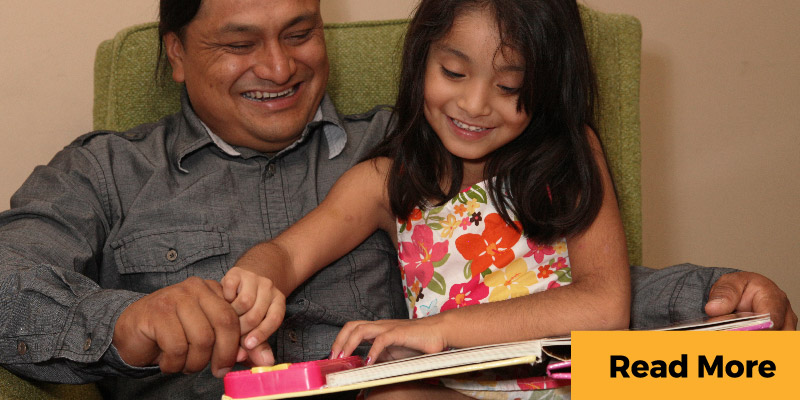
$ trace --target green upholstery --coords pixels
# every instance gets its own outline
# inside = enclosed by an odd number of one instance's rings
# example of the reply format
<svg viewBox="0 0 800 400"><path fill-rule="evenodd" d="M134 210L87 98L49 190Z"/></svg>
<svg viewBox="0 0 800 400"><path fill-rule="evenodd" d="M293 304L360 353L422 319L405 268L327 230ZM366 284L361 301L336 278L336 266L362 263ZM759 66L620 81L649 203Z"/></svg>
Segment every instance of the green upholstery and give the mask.
<svg viewBox="0 0 800 400"><path fill-rule="evenodd" d="M641 28L638 20L631 16L606 14L582 7L581 11L588 43L597 72L600 98L599 107L599 128L617 188L631 263L641 264L641 222L639 87ZM156 23L147 23L122 30L113 38L100 44L95 61L94 129L125 130L141 123L154 121L179 109L180 86L170 81L158 86L154 81L155 60L158 40ZM406 27L406 20L327 24L325 30L331 69L328 91L339 110L347 114L367 111L377 104L392 104L396 93L396 80L402 36ZM23 398L56 398L67 394L51 391L62 388L48 385L48 392L19 379L0 369L0 397L11 398L17 393ZM65 386L65 390L83 390L87 388ZM78 397L65 398L92 398L97 392Z"/></svg>
<svg viewBox="0 0 800 400"><path fill-rule="evenodd" d="M1 367L0 370L0 399L11 400L52 400L56 399L73 400L90 400L102 398L95 385L90 384L84 385L62 385L43 383L35 383L27 381L17 377Z"/></svg>

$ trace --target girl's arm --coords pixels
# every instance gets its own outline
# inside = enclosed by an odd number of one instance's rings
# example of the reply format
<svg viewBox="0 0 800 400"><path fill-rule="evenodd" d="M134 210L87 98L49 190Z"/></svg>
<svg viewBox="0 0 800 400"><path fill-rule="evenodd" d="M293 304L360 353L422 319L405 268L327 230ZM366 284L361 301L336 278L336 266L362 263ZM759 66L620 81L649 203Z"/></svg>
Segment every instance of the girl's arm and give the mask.
<svg viewBox="0 0 800 400"><path fill-rule="evenodd" d="M390 162L387 158L364 161L350 169L338 180L322 203L307 215L272 240L258 244L244 254L222 280L223 294L240 316L240 326L243 348L252 350L265 341L268 337L282 322L285 310L285 298L298 286L320 269L345 255L362 242L377 229L384 229L394 238L396 234L393 217L389 206L385 181Z"/></svg>
<svg viewBox="0 0 800 400"><path fill-rule="evenodd" d="M567 334L573 330L612 330L628 328L630 307L630 281L625 236L611 178L598 140L593 132L588 133L603 182L604 196L599 214L586 231L567 239L573 280L572 284L508 300L449 310L433 316L414 320L391 320L372 322L361 321L348 323L340 333L333 345L333 355L349 355L362 340L374 341L369 356L371 362L377 359L388 346L401 346L429 353L440 351L449 347L467 347L493 343L509 342Z"/></svg>

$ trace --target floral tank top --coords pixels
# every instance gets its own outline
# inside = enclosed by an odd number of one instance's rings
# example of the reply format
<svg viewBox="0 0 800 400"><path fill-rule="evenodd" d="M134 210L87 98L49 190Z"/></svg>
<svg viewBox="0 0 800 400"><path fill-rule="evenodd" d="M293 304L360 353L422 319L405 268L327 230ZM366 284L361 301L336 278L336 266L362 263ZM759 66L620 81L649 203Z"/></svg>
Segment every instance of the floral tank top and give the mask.
<svg viewBox="0 0 800 400"><path fill-rule="evenodd" d="M505 223L489 199L484 181L460 193L442 206L423 211L417 208L407 220L398 220L398 256L410 319L425 317L450 309L481 303L500 301L568 284L572 281L566 241L562 239L552 244L538 244L525 237L518 221L513 222L519 229Z"/></svg>

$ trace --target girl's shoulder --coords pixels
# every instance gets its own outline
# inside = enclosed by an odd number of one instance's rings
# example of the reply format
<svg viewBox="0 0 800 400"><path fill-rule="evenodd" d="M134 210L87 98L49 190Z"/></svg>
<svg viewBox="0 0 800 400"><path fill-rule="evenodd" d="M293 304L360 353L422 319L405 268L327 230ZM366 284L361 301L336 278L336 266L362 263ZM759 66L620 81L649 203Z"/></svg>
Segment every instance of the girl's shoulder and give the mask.
<svg viewBox="0 0 800 400"><path fill-rule="evenodd" d="M354 175L358 175L364 177L374 177L379 176L383 177L387 176L392 166L392 162L389 158L383 157L376 157L362 161L355 165L347 171L347 174Z"/></svg>

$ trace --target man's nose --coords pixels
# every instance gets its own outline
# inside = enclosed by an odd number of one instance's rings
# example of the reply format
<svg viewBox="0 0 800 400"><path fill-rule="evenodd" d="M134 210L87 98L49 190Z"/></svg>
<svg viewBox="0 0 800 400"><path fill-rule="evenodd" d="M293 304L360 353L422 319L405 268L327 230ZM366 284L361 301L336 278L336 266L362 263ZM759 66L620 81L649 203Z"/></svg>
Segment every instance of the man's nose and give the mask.
<svg viewBox="0 0 800 400"><path fill-rule="evenodd" d="M491 113L490 100L490 88L480 83L469 85L465 85L457 103L460 108L465 111L468 116L473 117L478 117L487 115Z"/></svg>
<svg viewBox="0 0 800 400"><path fill-rule="evenodd" d="M274 43L266 45L256 56L257 58L253 71L258 78L269 81L277 85L281 85L287 83L296 72L296 63L291 53L283 46L279 43Z"/></svg>

